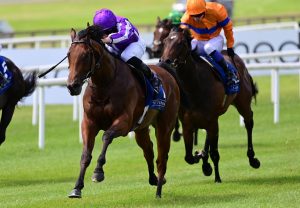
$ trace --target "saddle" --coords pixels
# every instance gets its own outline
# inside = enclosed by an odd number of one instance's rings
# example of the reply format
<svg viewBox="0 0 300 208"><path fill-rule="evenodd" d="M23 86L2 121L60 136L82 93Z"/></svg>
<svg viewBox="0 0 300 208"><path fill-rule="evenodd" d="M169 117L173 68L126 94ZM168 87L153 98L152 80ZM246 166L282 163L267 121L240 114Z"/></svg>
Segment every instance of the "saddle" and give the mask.
<svg viewBox="0 0 300 208"><path fill-rule="evenodd" d="M145 105L147 108L147 105L149 109L153 109L162 111L164 109L166 101L166 98L164 90L162 84L161 84L159 88L159 92L154 97L154 90L150 82L144 75L141 71L142 70L137 69L134 67L130 65L129 64L131 71L132 69L133 74L137 79L141 85L144 90L145 95L146 99ZM154 72L153 72L155 76L159 76ZM155 78L159 79L158 77Z"/></svg>
<svg viewBox="0 0 300 208"><path fill-rule="evenodd" d="M210 65L212 70L216 76L223 84L225 91L225 93L229 95L234 94L239 92L240 88L240 87L239 83L231 82L231 84L229 85L227 85L228 79L227 81L227 77L222 67L209 56L205 54L199 57L196 53L193 53L193 57L198 61L202 60L203 61ZM237 75L238 72L236 68L230 62L226 61L228 65L228 69L233 73Z"/></svg>

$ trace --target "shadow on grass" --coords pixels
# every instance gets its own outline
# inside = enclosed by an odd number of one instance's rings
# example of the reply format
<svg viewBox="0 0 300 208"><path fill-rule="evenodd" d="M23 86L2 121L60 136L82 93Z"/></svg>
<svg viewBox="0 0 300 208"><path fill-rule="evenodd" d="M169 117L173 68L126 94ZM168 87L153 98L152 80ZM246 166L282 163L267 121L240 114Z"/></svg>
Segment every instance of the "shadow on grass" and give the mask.
<svg viewBox="0 0 300 208"><path fill-rule="evenodd" d="M76 180L76 178L74 177L64 177L66 178L51 179L47 178L43 179L21 180L23 179L12 180L14 179L8 180L1 180L0 178L0 187L10 187L25 186L40 185L54 183L67 183L72 182L73 184Z"/></svg>
<svg viewBox="0 0 300 208"><path fill-rule="evenodd" d="M235 183L243 185L256 185L254 186L261 185L273 185L292 184L300 184L300 175L296 175L298 176L277 176L271 177L273 176L268 177L252 178L245 178L233 180L227 180L226 183Z"/></svg>

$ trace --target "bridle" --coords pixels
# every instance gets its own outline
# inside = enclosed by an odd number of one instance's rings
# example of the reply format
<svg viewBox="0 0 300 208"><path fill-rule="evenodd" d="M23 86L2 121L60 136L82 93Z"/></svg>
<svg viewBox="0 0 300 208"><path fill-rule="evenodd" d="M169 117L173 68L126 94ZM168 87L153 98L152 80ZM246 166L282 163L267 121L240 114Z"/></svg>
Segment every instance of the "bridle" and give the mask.
<svg viewBox="0 0 300 208"><path fill-rule="evenodd" d="M181 58L176 57L176 58L172 60L173 59L167 59L165 62L172 65L173 67L178 69L185 65L187 63L187 59L190 54L191 54L190 50L187 50L186 54L185 54L184 58L181 59ZM180 57L182 57L181 55Z"/></svg>
<svg viewBox="0 0 300 208"><path fill-rule="evenodd" d="M76 44L85 44L91 49L92 53L93 54L88 57L90 57L90 61L91 65L90 64L90 69L87 73L82 81L84 82L88 80L95 72L96 70L100 69L100 63L103 55L100 56L98 60L99 61L95 61L97 60L96 58L94 49L90 42L91 41L81 40L76 40L72 42L71 45ZM70 52L69 50L68 55Z"/></svg>

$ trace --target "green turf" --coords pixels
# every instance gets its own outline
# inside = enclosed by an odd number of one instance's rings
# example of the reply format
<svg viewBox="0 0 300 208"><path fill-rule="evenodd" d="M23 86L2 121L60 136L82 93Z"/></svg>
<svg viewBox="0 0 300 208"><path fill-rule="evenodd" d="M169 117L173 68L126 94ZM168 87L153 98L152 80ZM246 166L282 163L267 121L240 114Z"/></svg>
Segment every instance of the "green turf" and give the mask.
<svg viewBox="0 0 300 208"><path fill-rule="evenodd" d="M107 162L105 166L105 181L98 184L91 182L91 177L101 146L101 137L98 136L93 155L93 159L85 178L85 186L82 199L68 199L67 195L71 190L79 173L79 161L82 148L78 141L78 122L72 122L72 106L46 106L46 145L44 150L38 150L38 128L31 125L31 107L20 106L16 111L12 122L8 129L6 142L0 147L0 207L28 207L32 208L69 207L195 207L243 207L247 208L268 207L299 207L300 199L300 101L298 87L299 81L297 76L281 76L280 124L273 124L273 106L270 100L270 77L254 77L258 84L260 92L257 99L257 105L253 105L255 123L253 139L256 156L261 160L261 167L257 170L250 168L246 155L246 134L245 129L239 126L238 114L232 106L220 120L220 132L219 149L221 158L220 163L220 172L223 184L214 184L214 176L208 177L203 176L200 164L192 166L185 163L183 141L171 144L167 173L167 183L163 187L162 199L155 199L155 187L148 185L148 178L146 164L141 150L131 138L118 138L110 146L107 153ZM204 133L199 131L199 143L203 144ZM202 145L196 148L201 149Z"/></svg>
<svg viewBox="0 0 300 208"><path fill-rule="evenodd" d="M170 12L172 3L176 1L172 0L143 0L139 1L133 0L87 0L42 0L38 3L29 3L32 1L24 1L25 3L13 3L14 1L4 4L0 2L0 18L8 21L17 32L24 31L68 29L72 27L77 28L84 28L87 22L92 22L92 18L95 10L105 7L111 9L120 15L127 16L135 25L154 25L156 21L156 16L165 17ZM267 0L263 1L257 0L238 0L234 2L234 18L264 16L284 15L289 14L295 14L299 13L300 7L300 3L295 0L287 0L283 1L279 0Z"/></svg>

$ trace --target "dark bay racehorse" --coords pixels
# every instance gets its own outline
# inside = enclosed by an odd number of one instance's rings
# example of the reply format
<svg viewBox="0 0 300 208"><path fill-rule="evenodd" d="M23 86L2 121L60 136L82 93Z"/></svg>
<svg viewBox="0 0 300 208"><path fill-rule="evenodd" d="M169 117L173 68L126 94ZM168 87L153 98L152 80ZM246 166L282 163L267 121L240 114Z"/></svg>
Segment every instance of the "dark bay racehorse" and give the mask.
<svg viewBox="0 0 300 208"><path fill-rule="evenodd" d="M114 139L120 136L126 136L131 130L135 131L136 141L143 151L148 166L149 180L150 185L157 186L156 196L161 198L162 186L165 182L164 176L166 172L171 133L174 127L180 102L179 89L174 78L167 72L158 66L152 65L149 67L158 74L162 81L166 95L166 105L164 111L159 111L150 109L146 114L141 124L136 125L144 112L145 102L145 97L144 90L128 65L108 52L101 40L104 34L100 27L94 26L89 26L77 35L73 29L71 32L72 43L68 51L69 69L70 69L67 84L71 96L80 94L83 84L88 78L88 85L84 93L83 103L84 109L84 115L82 123L83 150L80 165L80 174L75 186L69 197L74 198L80 198L84 183L85 172L91 161L95 138L100 130L104 130L102 151L97 161L97 167L95 168L92 180L96 182L100 182L104 180L104 174L103 167L106 162L106 152L109 145ZM158 177L154 172L154 156L153 145L149 133L149 128L150 124L154 127L157 140L158 154L156 162L157 163Z"/></svg>
<svg viewBox="0 0 300 208"><path fill-rule="evenodd" d="M238 73L240 81L240 93L227 96L222 83L209 64L198 57L193 57L191 50L191 40L190 33L186 30L179 29L175 31L172 30L164 42L164 50L161 59L162 61L170 63L175 67L177 75L181 81L184 89L190 97L191 109L181 109L179 116L183 125L183 134L185 145L186 154L185 159L187 163L192 164L197 163L202 157L203 161L202 170L205 175L211 175L212 169L208 161L208 152L214 164L215 176L215 182L221 182L218 166L219 158L218 145L219 131L218 120L219 116L226 112L230 104L235 106L241 116L243 116L248 138L248 144L247 155L251 166L258 169L260 165L259 159L254 158L254 153L252 141L252 131L254 124L253 117L253 113L251 109L251 100L258 92L256 87L242 60L236 54L234 61L238 69ZM193 157L193 131L198 128L205 129L207 134L203 151L196 153ZM232 62L226 54L224 54L226 60Z"/></svg>
<svg viewBox="0 0 300 208"><path fill-rule="evenodd" d="M12 84L4 93L0 95L0 109L2 110L2 114L0 124L0 145L5 141L6 135L6 130L12 118L14 113L15 107L19 101L23 98L28 96L34 91L36 84L36 74L37 73L33 72L29 74L24 78L19 68L9 59L3 56L4 60L4 66L5 64L7 68L12 74Z"/></svg>
<svg viewBox="0 0 300 208"><path fill-rule="evenodd" d="M154 32L153 33L153 42L151 50L152 56L151 58L160 58L162 54L164 45L164 40L169 34L171 30L174 26L172 25L172 21L169 19L165 19L161 20L158 16ZM173 140L175 141L179 141L181 136L179 129L180 127L179 122L177 119L173 135ZM198 129L195 129L194 132L194 144L197 145L198 143Z"/></svg>
<svg viewBox="0 0 300 208"><path fill-rule="evenodd" d="M155 28L153 35L153 41L151 50L153 58L160 58L162 54L163 48L163 41L169 34L173 26L172 23L173 22L169 19L165 19L161 20L158 16Z"/></svg>

